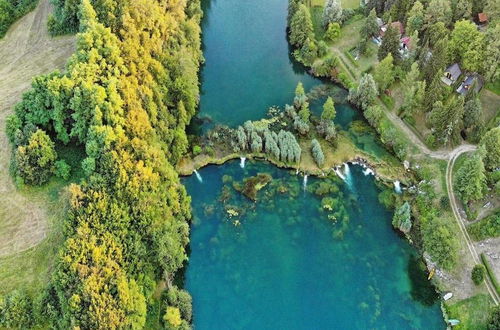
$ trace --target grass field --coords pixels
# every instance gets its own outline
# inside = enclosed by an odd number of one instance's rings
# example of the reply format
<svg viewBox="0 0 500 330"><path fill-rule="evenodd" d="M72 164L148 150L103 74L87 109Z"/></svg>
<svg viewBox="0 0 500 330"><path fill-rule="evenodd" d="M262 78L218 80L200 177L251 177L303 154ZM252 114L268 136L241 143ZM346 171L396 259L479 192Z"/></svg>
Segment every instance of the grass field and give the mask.
<svg viewBox="0 0 500 330"><path fill-rule="evenodd" d="M12 112L13 107L21 98L22 93L30 87L32 77L58 69L62 69L68 58L74 51L74 37L49 38L46 27L47 17L51 10L48 0L41 0L36 9L15 23L0 42L0 92L0 251L0 292L13 287L35 289L46 279L46 275L55 254L55 247L60 239L58 221L64 209L62 205L64 198L59 195L65 183L55 180L42 188L17 188L9 172L11 148L4 130L6 117Z"/></svg>
<svg viewBox="0 0 500 330"><path fill-rule="evenodd" d="M491 306L491 301L489 296L484 294L480 294L451 305L447 305L446 308L450 319L459 319L461 323L453 329L462 330L460 329L475 330L486 329L486 325L488 318L488 314L487 312Z"/></svg>

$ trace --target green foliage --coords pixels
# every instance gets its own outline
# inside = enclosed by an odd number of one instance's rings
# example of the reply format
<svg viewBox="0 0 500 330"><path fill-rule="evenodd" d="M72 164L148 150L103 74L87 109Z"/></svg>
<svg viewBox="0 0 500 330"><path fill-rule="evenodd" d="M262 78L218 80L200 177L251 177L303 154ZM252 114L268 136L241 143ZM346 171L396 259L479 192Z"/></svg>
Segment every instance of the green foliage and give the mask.
<svg viewBox="0 0 500 330"><path fill-rule="evenodd" d="M411 210L410 206L408 202L404 202L401 206L397 207L392 220L392 225L396 228L400 230L404 233L408 233L411 229L412 225L411 218Z"/></svg>
<svg viewBox="0 0 500 330"><path fill-rule="evenodd" d="M455 180L455 187L461 199L465 203L481 199L483 197L486 190L486 178L484 165L481 156L476 153L475 155L466 159L462 166L458 169Z"/></svg>
<svg viewBox="0 0 500 330"><path fill-rule="evenodd" d="M498 64L500 60L500 23L495 25L490 25L487 30L485 37L484 60L482 64L484 73L486 78L489 82L493 82L500 79L500 68Z"/></svg>
<svg viewBox="0 0 500 330"><path fill-rule="evenodd" d="M373 77L379 89L379 92L382 92L388 88L394 82L395 78L394 71L393 58L391 53L389 53L375 68L374 72Z"/></svg>
<svg viewBox="0 0 500 330"><path fill-rule="evenodd" d="M481 260L486 269L488 275L497 293L500 294L500 285L490 264L485 254L483 253L481 253Z"/></svg>
<svg viewBox="0 0 500 330"><path fill-rule="evenodd" d="M342 20L342 9L340 0L326 0L323 13L323 17L322 22L324 27L328 27L330 23L340 23Z"/></svg>
<svg viewBox="0 0 500 330"><path fill-rule="evenodd" d="M68 180L70 176L71 172L71 167L63 160L59 160L55 162L55 167L54 174L58 177L63 179L64 180Z"/></svg>
<svg viewBox="0 0 500 330"><path fill-rule="evenodd" d="M35 8L39 0L0 0L0 39L4 36L10 26L18 19L23 16L31 10Z"/></svg>
<svg viewBox="0 0 500 330"><path fill-rule="evenodd" d="M414 62L411 66L410 72L406 76L402 84L404 92L404 98L403 103L401 107L404 111L406 116L410 116L423 111L424 103L426 81L418 81L420 74L418 67L418 63Z"/></svg>
<svg viewBox="0 0 500 330"><path fill-rule="evenodd" d="M496 330L500 328L500 306L496 306L494 307L493 307L490 313L487 325L487 329L490 330Z"/></svg>
<svg viewBox="0 0 500 330"><path fill-rule="evenodd" d="M395 63L399 63L401 59L401 54L399 53L400 39L400 32L394 27L389 24L385 33L382 38L382 42L378 50L378 60L381 61L386 58L390 54L392 54L393 59Z"/></svg>
<svg viewBox="0 0 500 330"><path fill-rule="evenodd" d="M202 151L202 150L201 146L197 145L194 145L192 149L193 156L194 154L195 156L200 154Z"/></svg>
<svg viewBox="0 0 500 330"><path fill-rule="evenodd" d="M311 39L307 39L299 50L296 50L294 53L297 58L305 65L309 66L313 64L314 60L318 57L318 47L314 41L309 40Z"/></svg>
<svg viewBox="0 0 500 330"><path fill-rule="evenodd" d="M361 79L357 88L355 89L353 88L349 90L349 101L359 107L363 110L367 108L374 103L377 95L377 86L371 74L364 74Z"/></svg>
<svg viewBox="0 0 500 330"><path fill-rule="evenodd" d="M313 139L311 145L311 150L314 160L319 167L321 167L324 165L325 157L322 150L320 143L315 139Z"/></svg>
<svg viewBox="0 0 500 330"><path fill-rule="evenodd" d="M433 134L440 143L444 145L458 142L460 138L460 130L462 129L463 123L464 101L462 97L453 95L444 103L440 101L436 101L433 106L432 110L428 119L428 122L432 127L434 131Z"/></svg>
<svg viewBox="0 0 500 330"><path fill-rule="evenodd" d="M23 179L25 183L32 185L40 185L47 182L52 174L54 165L57 155L54 146L54 144L50 138L44 131L39 129L29 137L28 145L22 145L17 148L15 155L15 163L17 170L17 174Z"/></svg>
<svg viewBox="0 0 500 330"><path fill-rule="evenodd" d="M475 241L480 241L489 238L495 238L500 236L500 212L497 212L483 219L468 226L467 229L471 236Z"/></svg>
<svg viewBox="0 0 500 330"><path fill-rule="evenodd" d="M407 24L406 26L407 32L410 36L413 32L418 31L419 33L422 29L424 25L424 8L421 2L417 0L413 5L413 6L408 14Z"/></svg>
<svg viewBox="0 0 500 330"><path fill-rule="evenodd" d="M179 308L175 307L167 306L165 314L163 318L169 325L175 327L179 327L182 323L182 321Z"/></svg>
<svg viewBox="0 0 500 330"><path fill-rule="evenodd" d="M442 22L445 26L449 26L451 22L452 18L452 12L449 0L431 0L428 5L425 12L425 23L429 26L438 22Z"/></svg>
<svg viewBox="0 0 500 330"><path fill-rule="evenodd" d="M4 298L0 297L0 326L8 328L17 328L22 329L31 327L33 322L32 306L32 302L29 296L25 292L17 291L17 290L10 293Z"/></svg>
<svg viewBox="0 0 500 330"><path fill-rule="evenodd" d="M451 34L451 39L449 44L451 56L452 56L454 61L462 63L462 68L468 71L478 72L482 71L482 67L484 60L484 34L477 30L476 25L470 21L466 20L462 20L455 23L453 31Z"/></svg>
<svg viewBox="0 0 500 330"><path fill-rule="evenodd" d="M486 273L486 269L485 268L482 264L478 264L473 267L471 274L471 278L475 284L475 285L479 285L484 281Z"/></svg>
<svg viewBox="0 0 500 330"><path fill-rule="evenodd" d="M485 154L484 159L485 167L489 170L494 170L500 167L500 127L495 127L486 133L481 140L481 144L485 149Z"/></svg>
<svg viewBox="0 0 500 330"><path fill-rule="evenodd" d="M334 120L336 116L336 112L333 99L330 97L329 96L323 106L323 110L321 115L321 119L333 121Z"/></svg>
<svg viewBox="0 0 500 330"><path fill-rule="evenodd" d="M329 23L326 31L324 36L326 40L333 41L334 41L339 38L341 33L340 24L336 22L332 22L334 23Z"/></svg>
<svg viewBox="0 0 500 330"><path fill-rule="evenodd" d="M379 31L379 27L376 19L377 19L376 13L375 9L372 9L367 17L364 22L363 26L362 26L360 31L361 39L363 40L367 40L373 36L374 36L378 35Z"/></svg>
<svg viewBox="0 0 500 330"><path fill-rule="evenodd" d="M310 40L314 40L313 27L311 16L308 8L304 4L300 4L298 9L296 13L294 14L290 23L290 31L289 38L291 44L298 48L302 48L308 39Z"/></svg>

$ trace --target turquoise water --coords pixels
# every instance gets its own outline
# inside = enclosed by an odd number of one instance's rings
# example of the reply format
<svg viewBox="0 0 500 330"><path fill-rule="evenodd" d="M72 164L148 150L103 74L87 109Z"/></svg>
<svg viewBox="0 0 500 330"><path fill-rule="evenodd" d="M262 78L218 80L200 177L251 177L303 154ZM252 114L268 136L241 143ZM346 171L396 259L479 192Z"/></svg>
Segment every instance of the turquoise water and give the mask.
<svg viewBox="0 0 500 330"><path fill-rule="evenodd" d="M445 327L432 288L422 286L426 275L413 265L418 264L412 248L391 229L391 213L378 203L379 190L375 185L372 176L364 176L360 167L351 166L350 187L337 179L329 180L308 178L307 189L303 190L303 178L264 163L250 162L242 169L238 160L222 166L210 166L200 171L202 184L194 175L183 180L192 198L194 220L191 236L191 255L186 277L186 287L193 296L194 310L194 325L196 329L441 329ZM252 202L232 187L258 173L269 173L274 180L258 193L257 202ZM324 197L335 198L333 211L322 210L321 201ZM330 184L329 188L317 190L321 182ZM229 217L228 209L238 211L238 216ZM336 215L337 221L327 218L331 213Z"/></svg>
<svg viewBox="0 0 500 330"><path fill-rule="evenodd" d="M444 325L435 293L428 283L420 261L405 240L391 229L391 213L378 202L378 190L372 176L364 176L359 168L352 166L347 184L337 178L321 179L309 178L306 189L302 177L264 163L248 162L242 169L238 160L220 166L210 166L199 171L200 178L193 176L182 179L192 199L194 217L191 231L190 258L185 277L185 285L193 297L194 329L443 329ZM199 118L211 118L211 122L234 126L250 119L259 119L265 115L269 106L291 103L297 81L302 81L307 91L311 91L311 111L320 114L325 97L316 91L325 86L322 81L311 77L290 56L285 33L287 0L255 0L249 1L205 0L203 27L204 54L206 62L202 70L202 93ZM345 103L346 91L330 84L328 94L334 96L337 110L336 124L351 135L356 145L381 157L390 157L371 131L360 128L361 114ZM268 173L274 179L257 194L257 202L251 201L240 192L247 179L259 173Z"/></svg>

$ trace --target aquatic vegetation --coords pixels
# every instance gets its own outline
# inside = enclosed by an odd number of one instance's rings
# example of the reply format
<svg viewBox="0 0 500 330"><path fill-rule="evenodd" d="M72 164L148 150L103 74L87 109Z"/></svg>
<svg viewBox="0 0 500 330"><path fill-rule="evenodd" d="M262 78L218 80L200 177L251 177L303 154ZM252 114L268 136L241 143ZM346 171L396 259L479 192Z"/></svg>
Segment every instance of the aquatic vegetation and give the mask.
<svg viewBox="0 0 500 330"><path fill-rule="evenodd" d="M245 178L242 184L234 184L234 188L239 191L248 198L253 201L257 201L257 193L263 188L272 180L272 176L266 173L260 173L255 176L249 178Z"/></svg>

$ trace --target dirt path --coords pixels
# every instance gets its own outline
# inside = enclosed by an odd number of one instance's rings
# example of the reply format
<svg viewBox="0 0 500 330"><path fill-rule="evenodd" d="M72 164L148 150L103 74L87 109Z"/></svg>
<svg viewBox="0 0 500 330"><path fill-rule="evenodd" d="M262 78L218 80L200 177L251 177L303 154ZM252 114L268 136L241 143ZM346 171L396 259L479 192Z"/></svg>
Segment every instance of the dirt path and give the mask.
<svg viewBox="0 0 500 330"><path fill-rule="evenodd" d="M450 157L447 165L446 176L446 182L448 193L448 195L454 216L460 228L461 233L469 251L475 264L481 264L481 260L471 239L465 227L465 222L460 213L453 190L453 183L452 181L453 177L452 173L454 164L459 155L465 152L475 151L476 147L471 145L464 145L455 149L450 153ZM485 282L487 290L496 305L500 303L500 298L498 294L495 290L488 276Z"/></svg>
<svg viewBox="0 0 500 330"><path fill-rule="evenodd" d="M4 38L0 42L0 257L23 251L36 245L44 239L49 228L43 200L28 197L17 190L9 173L9 168L11 153L11 147L5 133L5 122L7 117L13 110L13 106L21 99L22 93L30 87L32 77L41 74L50 72L56 69L62 69L67 59L74 51L74 37L69 37L50 38L46 29L47 17L51 10L48 0L40 0L39 4L35 10L22 18L12 26Z"/></svg>

